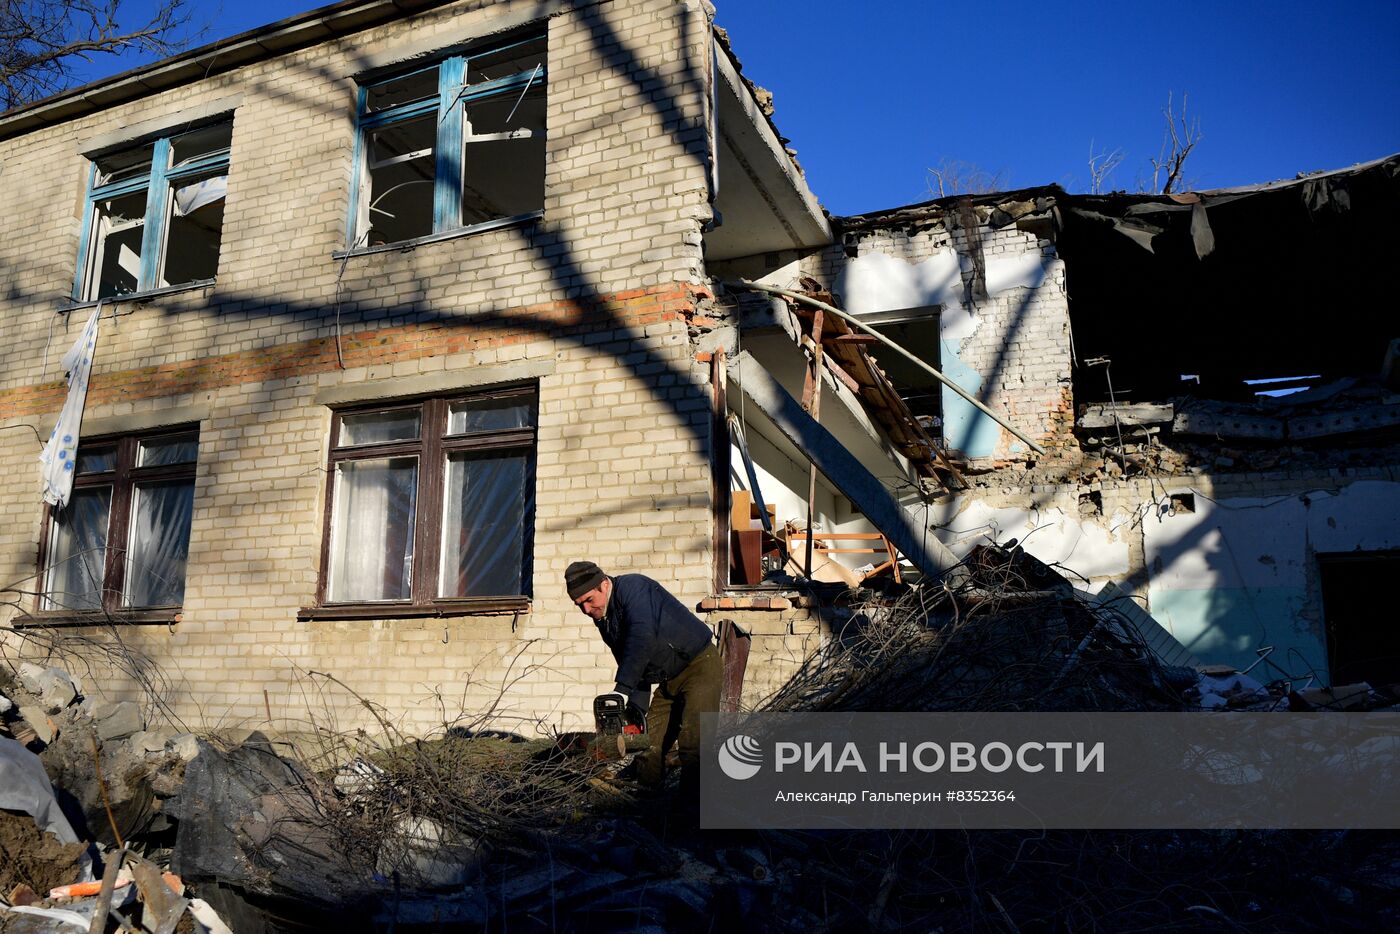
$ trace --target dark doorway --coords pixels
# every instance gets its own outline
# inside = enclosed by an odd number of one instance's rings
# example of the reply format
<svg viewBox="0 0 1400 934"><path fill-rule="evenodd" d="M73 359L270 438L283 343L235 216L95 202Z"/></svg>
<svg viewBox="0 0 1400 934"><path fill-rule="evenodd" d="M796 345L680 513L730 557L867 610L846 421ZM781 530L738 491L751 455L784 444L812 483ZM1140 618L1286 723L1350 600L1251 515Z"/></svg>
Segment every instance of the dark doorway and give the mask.
<svg viewBox="0 0 1400 934"><path fill-rule="evenodd" d="M1400 683L1400 619L1386 595L1389 583L1400 577L1400 552L1318 556L1331 684L1340 685L1366 681L1374 688Z"/></svg>

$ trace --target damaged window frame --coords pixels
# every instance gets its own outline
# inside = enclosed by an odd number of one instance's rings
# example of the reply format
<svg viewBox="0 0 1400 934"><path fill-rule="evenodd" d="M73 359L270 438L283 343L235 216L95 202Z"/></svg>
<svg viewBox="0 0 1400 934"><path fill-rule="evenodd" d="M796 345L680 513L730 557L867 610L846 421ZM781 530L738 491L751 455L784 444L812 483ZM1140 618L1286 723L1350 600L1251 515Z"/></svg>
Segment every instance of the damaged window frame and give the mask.
<svg viewBox="0 0 1400 934"><path fill-rule="evenodd" d="M182 182L192 185L222 176L226 188L231 160L233 114L227 113L194 126L184 126L155 137L134 140L88 157L88 172L80 246L72 295L75 302L91 302L106 298L128 298L177 289L207 286L215 281L214 275L172 283L165 281L173 220L178 216L187 216L205 204L198 205L183 215L177 215L176 190ZM146 200L141 220L130 219L123 227L142 227L141 248L135 288L103 294L101 278L109 234L117 232L108 228L100 210L103 203L143 195ZM152 157L142 173L104 182L101 175L101 161L150 147ZM183 139L227 127L229 143L174 163L175 147ZM223 215L219 218L216 254L222 254ZM213 200L224 201L226 193ZM218 259L213 263L217 273Z"/></svg>
<svg viewBox="0 0 1400 934"><path fill-rule="evenodd" d="M466 615L481 612L517 612L530 609L532 584L539 403L538 385L527 384L476 391L413 397L334 407L332 416L316 606L301 609L301 619L339 619ZM509 456L524 454L523 496L519 519L519 592L465 596L442 595L441 590L448 577L443 560L448 550L447 533L462 526L450 521L452 461L499 455ZM338 564L338 555L349 554L339 520L346 490L354 489L341 477L348 465L414 460L407 534L401 544L408 547L399 581L401 596L366 598L335 594L337 582L350 572ZM507 410L525 406L522 423L452 431L454 407L466 410L479 403L504 403ZM415 434L347 441L346 420L357 417L403 415L416 420ZM381 574L392 568L393 560L386 551Z"/></svg>
<svg viewBox="0 0 1400 934"><path fill-rule="evenodd" d="M355 181L352 186L345 249L333 255L338 257L391 250L529 222L544 216L544 165L540 166L539 207L474 223L464 223L463 203L470 176L469 158L474 145L509 140L537 139L543 156L547 127L474 134L467 114L470 106L498 101L511 104L511 117L532 92L543 94L547 106L547 36L542 28L442 56L425 66L361 77L357 95L355 151ZM375 197L371 171L418 158L431 158L433 165L431 183L432 229L424 234L372 243L373 213L384 210L376 205L395 188L415 182L400 183ZM427 119L436 120L432 149L414 150L371 165L372 136L377 132ZM521 71L474 84L470 82L472 61L541 43L539 62ZM437 71L437 90L375 110L370 97L374 91L432 71Z"/></svg>
<svg viewBox="0 0 1400 934"><path fill-rule="evenodd" d="M45 507L38 559L38 591L35 608L37 622L89 622L95 617L111 621L167 623L178 621L182 605L193 516L193 500L198 462L199 426L195 424L84 439L78 450L71 498L63 511L69 510L81 494L107 489L106 524L98 605L61 606L53 597L58 565L52 561L57 547L59 506ZM181 563L180 600L173 602L133 603L132 581L142 581L132 569L135 548L131 540L143 489L171 486L188 484L191 501L178 532L177 557ZM156 451L163 442L178 451L180 445L194 445L191 458L143 465L144 454ZM84 459L95 462L85 470Z"/></svg>

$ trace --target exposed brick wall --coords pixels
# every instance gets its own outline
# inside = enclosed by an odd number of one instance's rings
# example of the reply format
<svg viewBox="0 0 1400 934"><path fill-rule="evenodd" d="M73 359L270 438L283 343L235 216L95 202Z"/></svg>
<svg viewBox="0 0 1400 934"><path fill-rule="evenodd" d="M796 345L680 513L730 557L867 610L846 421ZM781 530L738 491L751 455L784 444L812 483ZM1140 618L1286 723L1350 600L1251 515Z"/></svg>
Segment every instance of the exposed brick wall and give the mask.
<svg viewBox="0 0 1400 934"><path fill-rule="evenodd" d="M544 217L538 223L340 261L352 175L354 74L365 57L403 44L468 39L484 2L462 3L0 142L0 193L28 223L0 231L0 267L8 286L0 302L6 337L0 362L0 578L32 587L41 522L35 427L54 417L64 398L57 362L88 314L55 315L71 289L86 177L81 141L211 100L239 96L217 285L122 307L103 327L86 414L94 420L204 407L185 603L177 625L123 629L125 642L150 654L168 681L167 699L191 725L261 725L270 709L276 726L290 729L309 715L307 670L330 672L379 705L405 730L428 728L458 708L483 709L508 685L500 726L533 732L535 722L573 730L590 723L590 697L609 684L614 663L588 621L571 606L561 586L563 567L584 555L615 571L647 571L693 606L710 591L708 375L689 347L685 317L701 294L700 226L709 215L704 167L707 35L701 4L646 0L587 2L550 19L547 169ZM329 409L315 400L325 390L363 382L393 396L397 380L517 363L541 367L533 606L528 613L427 620L297 621L297 610L313 602L321 545ZM88 686L118 696L134 693L134 684L98 668ZM355 724L366 718L354 700L332 689L333 707Z"/></svg>
<svg viewBox="0 0 1400 934"><path fill-rule="evenodd" d="M980 226L970 231L944 215L915 224L849 232L843 242L804 259L798 269L839 291L843 271L853 259L879 252L914 265L951 249L963 258L959 300L943 305L945 335L951 313L961 310L972 316L971 332L944 343L942 369L1056 457L1072 444L1071 351L1064 262L1057 258L1052 241L1012 225L993 230L979 214ZM1017 286L994 292L985 298L968 298L974 268L970 258L975 239L989 271L1003 261L1038 255L1045 269L1044 279L1032 287ZM1025 445L982 415L965 415L984 422L977 435L991 440L965 452L971 459L986 464L1035 458ZM956 422L955 407L970 413L970 407L944 390L947 441L956 448L967 436ZM970 386L969 372L981 382Z"/></svg>

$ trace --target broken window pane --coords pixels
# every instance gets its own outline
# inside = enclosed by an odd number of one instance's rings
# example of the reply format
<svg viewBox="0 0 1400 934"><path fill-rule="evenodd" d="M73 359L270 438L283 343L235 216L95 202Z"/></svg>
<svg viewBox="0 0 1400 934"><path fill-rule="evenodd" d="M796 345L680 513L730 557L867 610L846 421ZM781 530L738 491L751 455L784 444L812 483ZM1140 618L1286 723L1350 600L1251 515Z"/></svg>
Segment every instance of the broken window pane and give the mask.
<svg viewBox="0 0 1400 934"><path fill-rule="evenodd" d="M467 83L471 85L505 77L524 72L533 72L538 68L542 75L545 62L546 48L545 38L541 37L494 51L468 56Z"/></svg>
<svg viewBox="0 0 1400 934"><path fill-rule="evenodd" d="M74 489L67 507L53 512L44 588L46 609L98 610L102 605L102 588L112 489L108 487Z"/></svg>
<svg viewBox="0 0 1400 934"><path fill-rule="evenodd" d="M370 112L380 111L402 104L437 97L439 88L438 66L434 66L427 69L370 86L366 94L366 109Z"/></svg>
<svg viewBox="0 0 1400 934"><path fill-rule="evenodd" d="M221 242L227 175L222 173L202 179L182 182L173 186L171 211L167 236L167 248L161 285L174 285L214 278L217 271Z"/></svg>
<svg viewBox="0 0 1400 934"><path fill-rule="evenodd" d="M182 604L193 507L194 480L134 485L127 559L124 606L135 607L176 606Z"/></svg>
<svg viewBox="0 0 1400 934"><path fill-rule="evenodd" d="M336 466L334 511L332 518L332 549L328 599L339 602L405 600L411 597L418 462L414 457L347 461Z"/></svg>
<svg viewBox="0 0 1400 934"><path fill-rule="evenodd" d="M521 396L517 395L501 398L490 398L452 403L449 412L448 435L455 435L472 432L506 430L518 428L527 428L533 426L534 396Z"/></svg>
<svg viewBox="0 0 1400 934"><path fill-rule="evenodd" d="M448 457L442 550L440 596L457 597L517 595L524 592L523 573L526 534L525 517L531 514L533 493L529 478L529 455L525 452L504 454L476 455L453 455Z"/></svg>
<svg viewBox="0 0 1400 934"><path fill-rule="evenodd" d="M424 236L433 232L433 205L434 199L436 116L430 116L388 126L371 132L368 153L368 184L363 194L368 200L368 221L370 229L367 245L399 241Z"/></svg>
<svg viewBox="0 0 1400 934"><path fill-rule="evenodd" d="M518 92L467 103L467 134L463 160L463 223L467 225L542 210L544 198L545 143L544 136L545 96L543 85L530 90L522 100ZM505 133L520 134L520 139L481 139L477 137Z"/></svg>
<svg viewBox="0 0 1400 934"><path fill-rule="evenodd" d="M170 436L141 442L139 446L138 467L152 467L195 462L197 457L198 436L194 433Z"/></svg>
<svg viewBox="0 0 1400 934"><path fill-rule="evenodd" d="M99 157L94 160L98 171L93 185L99 186L142 177L149 174L152 166L154 143L149 143L144 145Z"/></svg>
<svg viewBox="0 0 1400 934"><path fill-rule="evenodd" d="M94 187L123 182L152 186L133 193L104 198L105 191L89 195L90 235L83 247L87 273L78 299L91 300L213 279L217 271L227 185L232 122L226 121L97 158ZM165 191L152 202L147 195L151 189ZM151 244L152 256L143 254L143 242ZM162 153L162 161L156 165L156 152ZM200 168L188 167L199 160Z"/></svg>
<svg viewBox="0 0 1400 934"><path fill-rule="evenodd" d="M178 168L188 162L210 155L229 150L231 145L232 123L224 122L189 132L171 140L172 159L172 167Z"/></svg>
<svg viewBox="0 0 1400 934"><path fill-rule="evenodd" d="M98 247L96 259L97 279L95 292L89 298L102 298L137 291L140 284L142 239L144 235L147 194L143 192L97 202L96 232Z"/></svg>
<svg viewBox="0 0 1400 934"><path fill-rule="evenodd" d="M445 58L440 66L367 86L361 110L360 148L365 160L356 203L358 216L352 249L405 241L491 221L540 213L544 202L546 83L546 39L538 35L497 44L492 50ZM463 84L441 88L443 74L454 75L464 73ZM437 113L416 117L430 102L436 102ZM455 131L460 118L461 136Z"/></svg>
<svg viewBox="0 0 1400 934"><path fill-rule="evenodd" d="M420 413L418 408L402 410L375 412L342 416L339 444L345 446L372 444L418 439L420 429Z"/></svg>

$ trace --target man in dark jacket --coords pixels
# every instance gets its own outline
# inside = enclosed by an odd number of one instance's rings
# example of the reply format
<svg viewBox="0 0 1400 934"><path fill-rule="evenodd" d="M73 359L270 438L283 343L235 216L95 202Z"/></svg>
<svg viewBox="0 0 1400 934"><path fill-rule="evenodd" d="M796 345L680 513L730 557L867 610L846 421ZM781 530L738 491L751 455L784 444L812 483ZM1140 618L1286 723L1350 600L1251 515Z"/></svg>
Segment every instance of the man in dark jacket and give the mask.
<svg viewBox="0 0 1400 934"><path fill-rule="evenodd" d="M592 619L618 663L615 691L625 696L629 717L639 725L644 719L651 744L637 759L637 775L642 784L656 786L663 784L665 754L673 743L677 743L683 770L693 780L699 772L700 713L718 711L722 669L710 629L657 582L639 573L609 577L591 561L577 561L568 566L565 576L569 597Z"/></svg>

